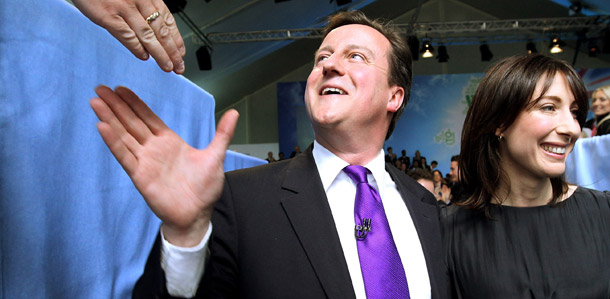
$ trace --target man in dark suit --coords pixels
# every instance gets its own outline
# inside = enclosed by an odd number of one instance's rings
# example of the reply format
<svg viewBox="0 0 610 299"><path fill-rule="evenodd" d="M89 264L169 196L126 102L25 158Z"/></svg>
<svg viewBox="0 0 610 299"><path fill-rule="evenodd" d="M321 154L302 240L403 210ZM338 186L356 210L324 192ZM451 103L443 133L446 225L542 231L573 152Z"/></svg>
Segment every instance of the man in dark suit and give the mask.
<svg viewBox="0 0 610 299"><path fill-rule="evenodd" d="M196 296L203 298L364 298L368 292L357 248L354 223L356 184L343 170L347 165L363 165L368 171L367 179L381 197L393 239L403 267L411 298L448 298L449 284L443 264L438 213L434 196L394 167L384 163L383 143L390 135L408 100L412 77L411 55L399 32L358 12L343 12L331 18L307 82L305 105L315 133L315 141L304 153L285 161L223 174L222 161L234 129L238 113L230 111L221 118L215 138L207 149L199 151L190 147L171 131L132 93L124 88L117 89L97 88L99 99L93 99L91 105L101 121L97 128L117 159L123 166L151 208L163 221L161 235L155 244L144 273L135 288L134 297Z"/></svg>

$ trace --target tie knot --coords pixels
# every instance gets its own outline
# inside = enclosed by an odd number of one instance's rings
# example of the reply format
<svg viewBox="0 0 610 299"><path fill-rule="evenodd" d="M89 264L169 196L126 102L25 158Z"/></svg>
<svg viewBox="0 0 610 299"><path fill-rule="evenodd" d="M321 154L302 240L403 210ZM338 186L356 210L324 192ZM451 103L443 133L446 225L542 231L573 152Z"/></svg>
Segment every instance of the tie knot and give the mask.
<svg viewBox="0 0 610 299"><path fill-rule="evenodd" d="M358 165L350 165L346 167L343 170L352 180L358 183L368 183L367 176L367 175L370 171L366 168L362 166Z"/></svg>

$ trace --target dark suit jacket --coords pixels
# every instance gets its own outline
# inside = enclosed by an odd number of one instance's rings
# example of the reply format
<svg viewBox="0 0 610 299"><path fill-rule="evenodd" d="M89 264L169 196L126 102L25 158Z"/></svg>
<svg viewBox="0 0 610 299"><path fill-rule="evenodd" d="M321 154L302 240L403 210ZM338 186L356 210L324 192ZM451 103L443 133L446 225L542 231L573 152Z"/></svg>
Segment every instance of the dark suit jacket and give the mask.
<svg viewBox="0 0 610 299"><path fill-rule="evenodd" d="M356 298L330 208L315 164L311 145L308 150L292 159L256 167L227 173L222 197L217 204L212 220L213 231L209 247L211 254L196 297L204 298ZM430 278L433 298L449 298L449 283L443 263L439 220L435 197L416 182L394 167L386 165L386 169L392 176L408 208L421 241ZM135 298L167 297L164 276L159 260L159 240L157 240L147 264L145 272L138 282L134 291Z"/></svg>

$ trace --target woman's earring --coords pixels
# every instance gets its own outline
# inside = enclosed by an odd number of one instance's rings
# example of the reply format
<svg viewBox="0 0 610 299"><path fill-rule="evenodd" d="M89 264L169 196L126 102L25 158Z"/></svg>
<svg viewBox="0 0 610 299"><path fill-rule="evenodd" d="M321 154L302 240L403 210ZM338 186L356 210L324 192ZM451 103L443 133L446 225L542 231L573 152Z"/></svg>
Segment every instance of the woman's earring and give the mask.
<svg viewBox="0 0 610 299"><path fill-rule="evenodd" d="M498 141L501 142L503 139L504 138L503 135L499 135L498 137Z"/></svg>

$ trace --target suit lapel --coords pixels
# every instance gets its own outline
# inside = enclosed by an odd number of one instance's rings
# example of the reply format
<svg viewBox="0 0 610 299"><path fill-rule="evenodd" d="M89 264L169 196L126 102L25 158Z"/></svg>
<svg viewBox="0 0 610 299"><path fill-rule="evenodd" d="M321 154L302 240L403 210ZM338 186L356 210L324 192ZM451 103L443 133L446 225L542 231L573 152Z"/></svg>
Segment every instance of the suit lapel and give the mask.
<svg viewBox="0 0 610 299"><path fill-rule="evenodd" d="M292 159L285 173L282 188L291 193L281 199L283 208L308 258L328 298L338 298L355 297L351 280L332 214L312 154L312 145L305 152Z"/></svg>

